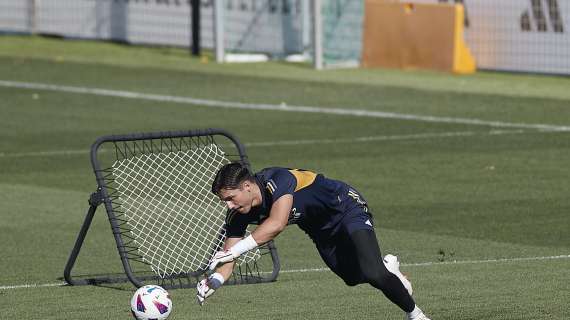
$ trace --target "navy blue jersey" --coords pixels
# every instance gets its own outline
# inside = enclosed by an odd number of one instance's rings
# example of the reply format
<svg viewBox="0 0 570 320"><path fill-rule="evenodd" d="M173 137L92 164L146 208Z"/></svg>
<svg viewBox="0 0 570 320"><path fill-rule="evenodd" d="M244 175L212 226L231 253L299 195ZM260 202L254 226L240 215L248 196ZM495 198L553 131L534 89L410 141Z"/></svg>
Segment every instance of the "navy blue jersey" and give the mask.
<svg viewBox="0 0 570 320"><path fill-rule="evenodd" d="M364 198L355 190L344 182L327 178L321 174L317 174L308 170L273 167L264 169L254 175L261 192L263 200L261 205L253 208L248 214L237 213L230 218L226 227L228 237L244 237L246 226L251 223L261 222L268 217L273 203L283 195L289 194L293 195L293 205L289 217L289 224L296 224L315 240L324 238L334 233L347 212L356 209L369 213Z"/></svg>

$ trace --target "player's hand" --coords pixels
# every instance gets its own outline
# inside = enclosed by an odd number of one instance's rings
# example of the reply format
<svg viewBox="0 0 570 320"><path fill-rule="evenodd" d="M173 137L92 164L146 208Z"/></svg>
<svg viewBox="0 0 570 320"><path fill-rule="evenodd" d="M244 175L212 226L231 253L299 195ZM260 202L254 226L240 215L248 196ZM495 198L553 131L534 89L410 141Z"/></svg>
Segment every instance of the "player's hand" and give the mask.
<svg viewBox="0 0 570 320"><path fill-rule="evenodd" d="M202 279L197 285L197 294L196 294L198 302L200 306L204 304L205 300L215 292L215 290L211 288L208 284L208 279Z"/></svg>
<svg viewBox="0 0 570 320"><path fill-rule="evenodd" d="M204 279L197 283L197 294L196 294L199 305L202 306L207 298L211 296L215 291L217 289L222 286L223 282L223 277L220 273L216 273Z"/></svg>
<svg viewBox="0 0 570 320"><path fill-rule="evenodd" d="M224 251L218 251L211 260L209 266L209 270L213 270L218 266L232 261L236 258L234 254L230 250L226 250Z"/></svg>

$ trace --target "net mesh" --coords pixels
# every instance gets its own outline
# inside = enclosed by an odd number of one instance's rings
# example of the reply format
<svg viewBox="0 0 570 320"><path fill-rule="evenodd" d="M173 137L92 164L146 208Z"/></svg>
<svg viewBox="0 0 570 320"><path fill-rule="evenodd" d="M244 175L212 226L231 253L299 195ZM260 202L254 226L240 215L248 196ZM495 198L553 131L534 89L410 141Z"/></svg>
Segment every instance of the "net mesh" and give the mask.
<svg viewBox="0 0 570 320"><path fill-rule="evenodd" d="M211 139L178 138L158 141L114 142L116 158L106 173L107 187L111 192L113 208L119 222L125 249L130 258L149 265L152 271L162 278L182 274L200 273L205 270L213 254L220 249L225 239L224 225L226 212L223 202L210 192L211 183L218 169L224 164L230 161L223 149ZM241 257L238 264L256 261L260 256L259 250L253 250Z"/></svg>
<svg viewBox="0 0 570 320"><path fill-rule="evenodd" d="M224 8L224 46L227 51L239 53L266 53L276 57L303 52L303 29L302 0L286 0L278 1L262 0L260 1L226 1Z"/></svg>
<svg viewBox="0 0 570 320"><path fill-rule="evenodd" d="M323 59L325 67L333 68L336 67L355 67L359 65L361 59L362 43L362 30L364 15L364 0L338 0L336 1L324 1L321 9L323 22Z"/></svg>

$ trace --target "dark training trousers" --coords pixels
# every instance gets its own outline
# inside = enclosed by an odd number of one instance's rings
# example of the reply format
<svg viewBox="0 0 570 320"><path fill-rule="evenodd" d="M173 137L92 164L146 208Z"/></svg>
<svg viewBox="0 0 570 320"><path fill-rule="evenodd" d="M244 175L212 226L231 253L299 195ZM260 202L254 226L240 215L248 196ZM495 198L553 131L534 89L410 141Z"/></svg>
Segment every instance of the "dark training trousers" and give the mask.
<svg viewBox="0 0 570 320"><path fill-rule="evenodd" d="M388 271L384 265L383 260L373 227L367 225L362 228L348 228L349 230L342 230L326 241L316 243L320 255L329 268L342 279L347 285L352 286L364 283L368 283L374 287L382 291L385 296L405 312L410 312L415 308L415 303L397 276Z"/></svg>

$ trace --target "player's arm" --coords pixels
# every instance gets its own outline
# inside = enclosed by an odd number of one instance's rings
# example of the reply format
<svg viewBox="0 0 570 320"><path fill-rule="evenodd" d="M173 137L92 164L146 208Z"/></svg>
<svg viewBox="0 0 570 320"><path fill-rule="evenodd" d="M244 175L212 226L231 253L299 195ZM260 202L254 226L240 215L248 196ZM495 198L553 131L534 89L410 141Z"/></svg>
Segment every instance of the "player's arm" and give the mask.
<svg viewBox="0 0 570 320"><path fill-rule="evenodd" d="M277 235L283 231L287 225L290 213L293 203L293 196L290 194L285 194L276 200L271 207L269 217L253 231L251 235L258 245L263 244L274 239Z"/></svg>
<svg viewBox="0 0 570 320"><path fill-rule="evenodd" d="M224 279L224 281L229 279L232 274L233 268L236 262L232 261L231 262L224 264L221 265L215 269L215 273L216 272L222 275ZM224 252L228 250L234 245L242 239L243 238L233 237L228 237L230 238L226 238L223 248Z"/></svg>
<svg viewBox="0 0 570 320"><path fill-rule="evenodd" d="M235 264L233 260L229 262L218 266L213 273L204 279L197 283L197 299L199 304L203 305L206 299L213 294L216 290L222 286L224 282L228 280L232 274L233 268ZM222 252L227 251L234 245L241 240L241 238L233 237L228 237L225 241L223 247L224 251L219 251Z"/></svg>
<svg viewBox="0 0 570 320"><path fill-rule="evenodd" d="M258 247L261 244L263 244L275 238L287 225L289 215L293 202L293 196L290 194L285 194L277 199L273 204L268 217L250 235L236 242L232 245L227 245L224 251L219 251L213 258L210 264L210 269L213 270L224 264L231 262L243 254Z"/></svg>

